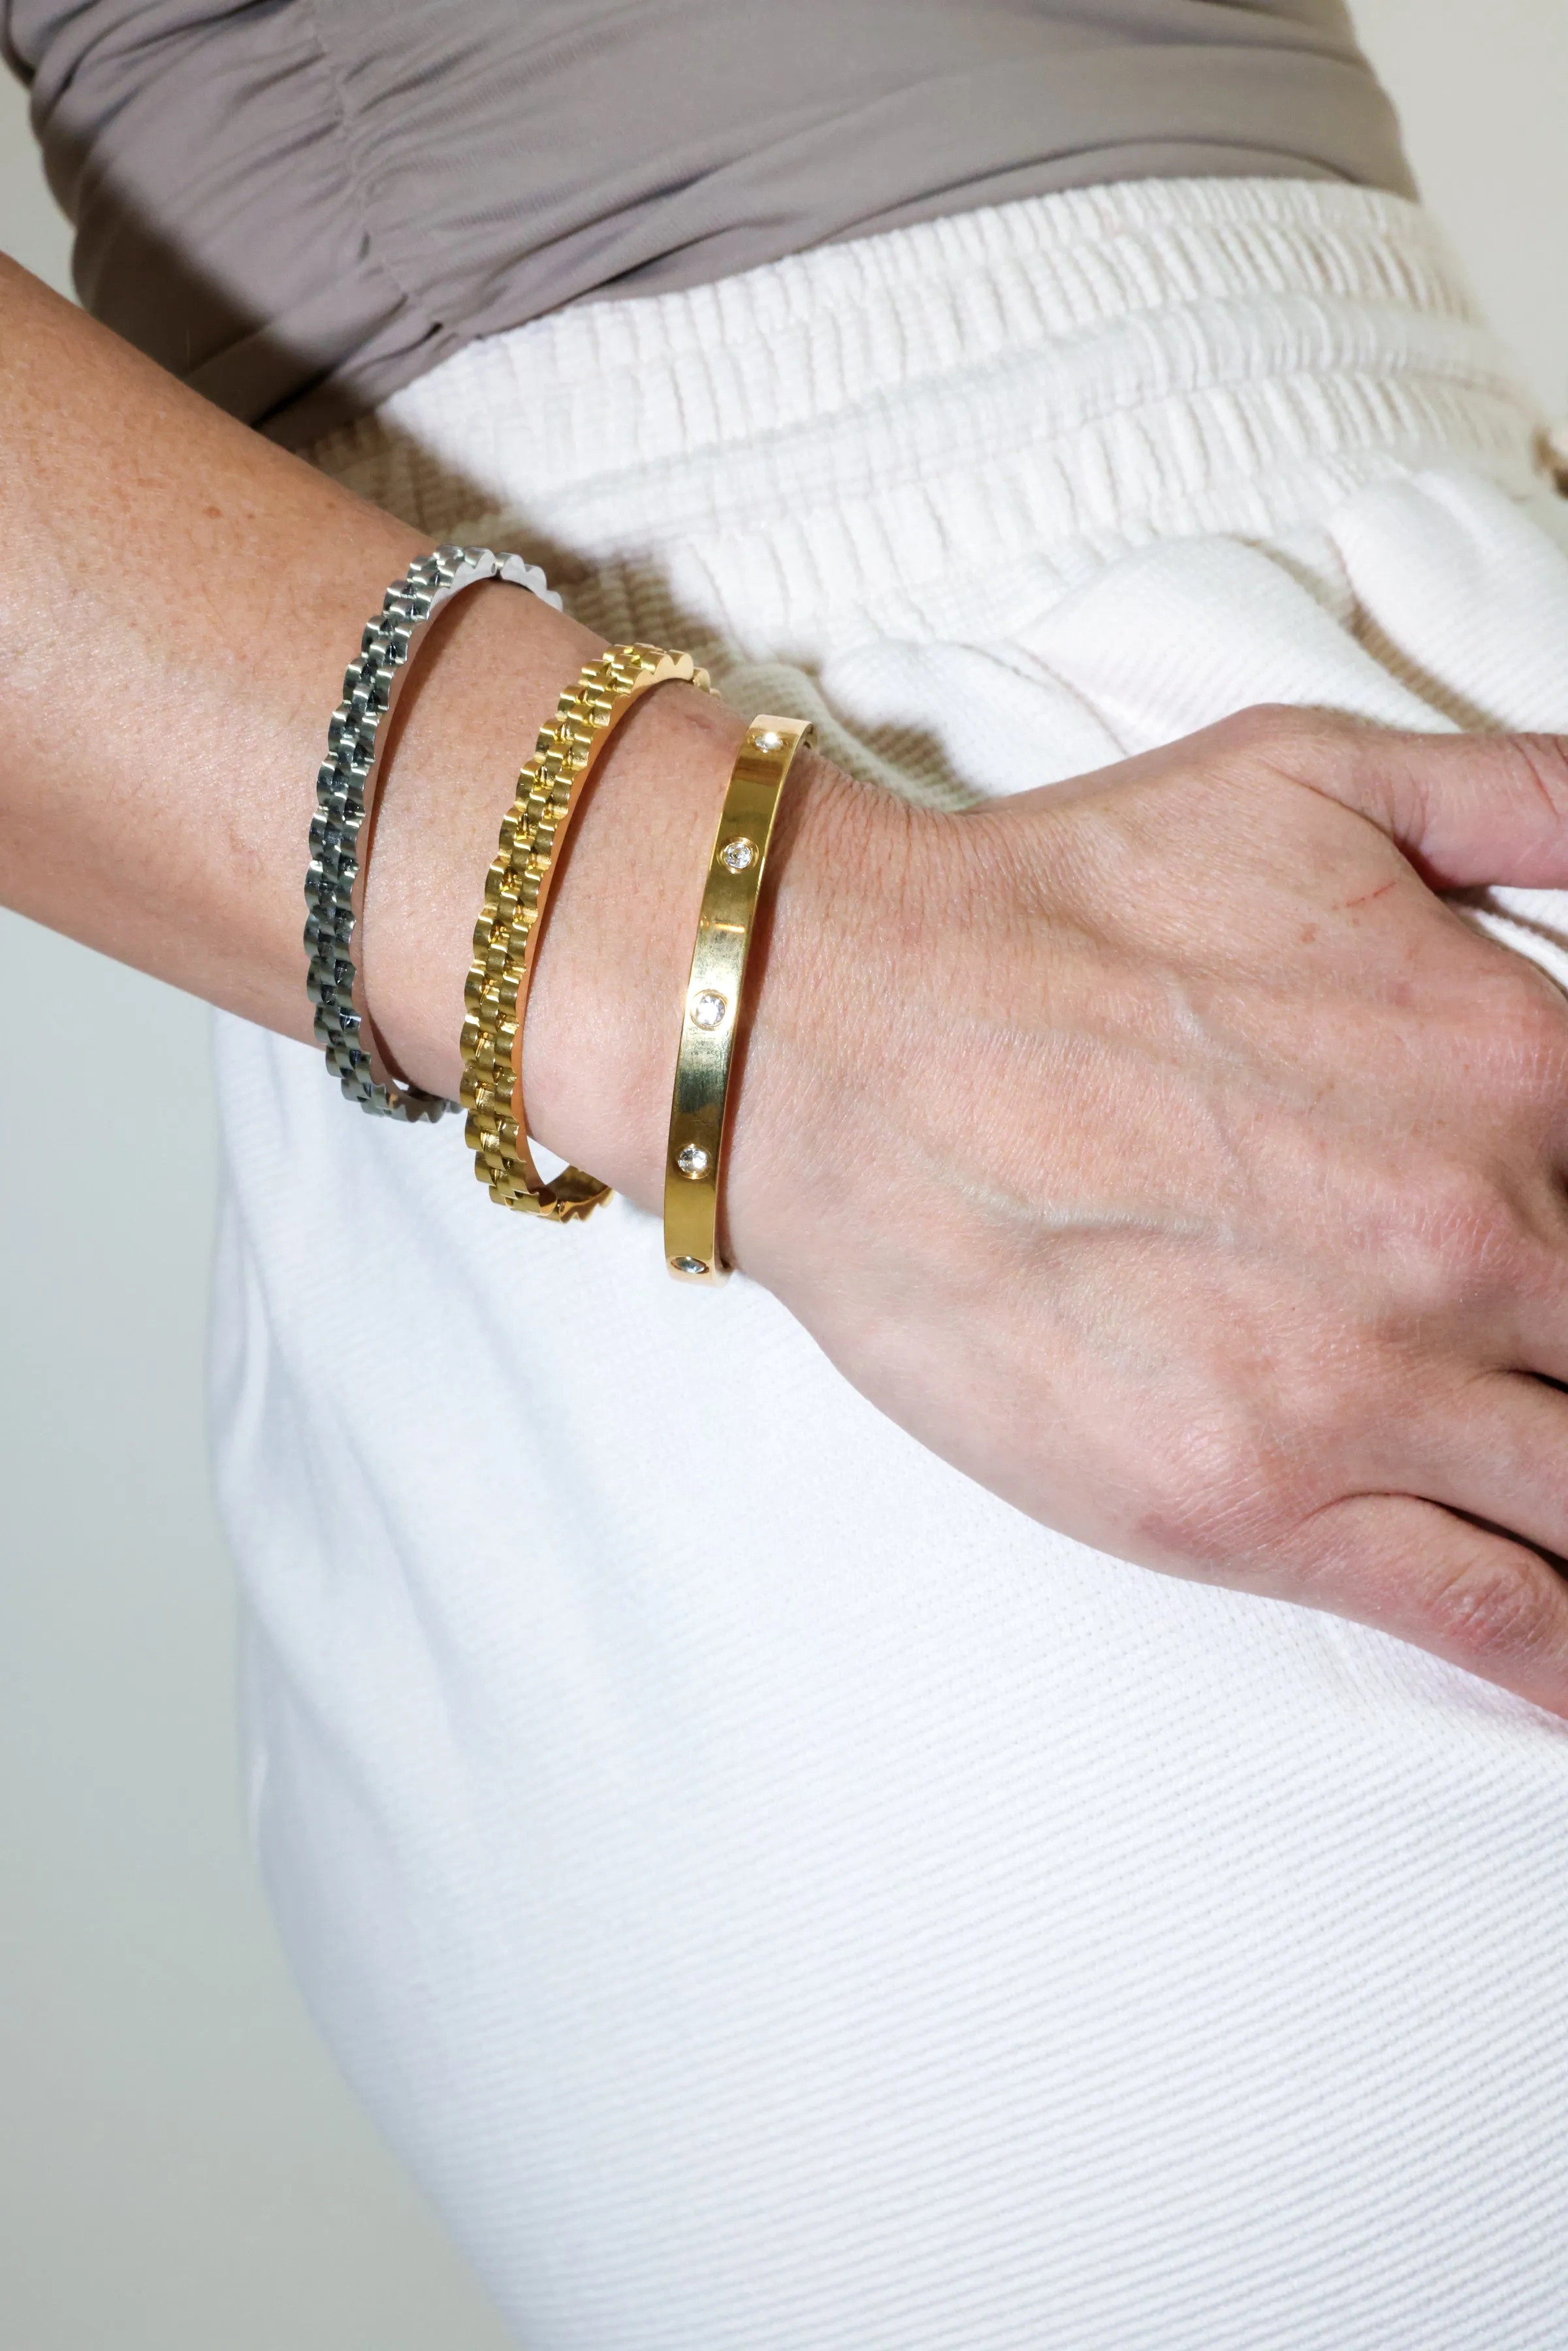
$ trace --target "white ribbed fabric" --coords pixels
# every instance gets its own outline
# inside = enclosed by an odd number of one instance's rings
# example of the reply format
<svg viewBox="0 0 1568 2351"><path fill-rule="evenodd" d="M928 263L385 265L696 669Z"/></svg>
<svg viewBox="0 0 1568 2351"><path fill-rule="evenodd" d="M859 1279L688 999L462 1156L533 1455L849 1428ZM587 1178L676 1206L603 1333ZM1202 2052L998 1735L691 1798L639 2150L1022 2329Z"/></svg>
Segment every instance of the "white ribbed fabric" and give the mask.
<svg viewBox="0 0 1568 2351"><path fill-rule="evenodd" d="M1568 2339L1568 1729L1369 1630L1143 1573L1040 1530L927 1456L846 1387L773 1300L741 1279L716 1298L667 1281L653 1225L621 1203L580 1231L500 1217L472 1179L458 1125L403 1134L348 1114L308 1050L225 1021L220 1053L231 1172L217 1292L216 1419L222 1495L246 1589L257 1833L280 1927L316 2012L369 2105L435 2196L532 2351L1537 2351ZM1156 742L1262 697L1324 703L1395 723L1568 726L1568 559L1532 460L1533 421L1416 211L1393 199L1314 184L1159 183L1056 197L825 250L698 292L567 313L465 352L320 453L338 473L438 535L511 533L605 632L692 644L737 702L814 715L846 761L928 796L1018 789ZM1514 914L1549 934L1558 909L1541 896Z"/></svg>

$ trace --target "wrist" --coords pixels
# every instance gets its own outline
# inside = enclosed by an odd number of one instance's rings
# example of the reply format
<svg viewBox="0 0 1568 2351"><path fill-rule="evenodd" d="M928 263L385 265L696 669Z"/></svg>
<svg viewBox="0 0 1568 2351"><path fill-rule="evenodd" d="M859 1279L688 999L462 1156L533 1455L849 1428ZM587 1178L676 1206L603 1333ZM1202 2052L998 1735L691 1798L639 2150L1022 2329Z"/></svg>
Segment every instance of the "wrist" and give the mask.
<svg viewBox="0 0 1568 2351"><path fill-rule="evenodd" d="M855 1168L871 1173L865 1149L879 1122L888 1063L904 1061L906 1016L916 996L931 893L927 879L934 829L943 822L874 786L857 781L818 756L798 758L778 823L747 981L748 1016L732 1099L720 1238L727 1260L778 1287L787 1280L800 1242L813 1258L831 1249L825 1203L849 1199Z"/></svg>
<svg viewBox="0 0 1568 2351"><path fill-rule="evenodd" d="M460 599L433 624L395 714L383 755L383 783L369 852L369 872L360 943L365 993L375 1029L396 1072L423 1090L455 1101L459 1091L465 984L487 870L497 851L500 823L514 797L517 775L566 683L603 649L592 632L516 587L481 586Z"/></svg>
<svg viewBox="0 0 1568 2351"><path fill-rule="evenodd" d="M563 846L543 927L524 1029L523 1092L534 1138L652 1210L660 1207L676 1040L711 842L736 754L751 716L687 687L661 686L625 716L606 745ZM603 649L597 636L516 590L480 588L437 622L397 716L371 856L364 926L366 990L378 1029L401 1075L449 1099L458 1092L464 988L485 879L519 770L564 686ZM866 981L874 900L904 868L914 812L807 752L796 762L780 811L747 978L747 1030L732 1086L731 1172L764 1219L800 1146L818 1146L846 1074L837 1067L845 1039L831 1010Z"/></svg>
<svg viewBox="0 0 1568 2351"><path fill-rule="evenodd" d="M737 750L753 715L685 689L662 688L622 724L570 833L547 922L524 1035L524 1091L534 1136L654 1213L662 1207L672 1088L685 993L713 838ZM822 1008L845 996L852 925L864 922L875 880L891 863L879 844L909 811L807 751L795 760L778 820L747 968L743 1032L731 1084L727 1209L738 1156L768 1170L767 1195L789 1196L801 1149L820 1142L836 1084L837 1039Z"/></svg>
<svg viewBox="0 0 1568 2351"><path fill-rule="evenodd" d="M562 849L544 924L523 1032L523 1093L533 1138L647 1207L661 1198L674 1047L714 829L747 720L720 701L689 687L665 685L652 692L620 722L596 768Z"/></svg>

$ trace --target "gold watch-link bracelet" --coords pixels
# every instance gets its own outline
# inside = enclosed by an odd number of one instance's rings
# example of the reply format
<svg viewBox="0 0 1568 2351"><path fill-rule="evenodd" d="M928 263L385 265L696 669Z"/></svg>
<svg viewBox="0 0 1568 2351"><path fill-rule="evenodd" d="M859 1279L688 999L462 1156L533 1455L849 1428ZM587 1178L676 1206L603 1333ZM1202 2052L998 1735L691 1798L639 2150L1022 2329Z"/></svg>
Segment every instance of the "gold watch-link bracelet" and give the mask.
<svg viewBox="0 0 1568 2351"><path fill-rule="evenodd" d="M476 1155L476 1174L497 1204L560 1223L584 1217L611 1196L610 1187L573 1165L548 1183L539 1176L529 1145L521 1085L521 1038L540 929L561 845L585 785L616 724L643 695L665 683L688 683L711 693L707 672L695 666L689 655L646 645L610 647L564 692L519 777L514 803L501 825L499 851L486 876L485 902L474 933L474 960L465 987L461 1102L467 1111L466 1141Z"/></svg>

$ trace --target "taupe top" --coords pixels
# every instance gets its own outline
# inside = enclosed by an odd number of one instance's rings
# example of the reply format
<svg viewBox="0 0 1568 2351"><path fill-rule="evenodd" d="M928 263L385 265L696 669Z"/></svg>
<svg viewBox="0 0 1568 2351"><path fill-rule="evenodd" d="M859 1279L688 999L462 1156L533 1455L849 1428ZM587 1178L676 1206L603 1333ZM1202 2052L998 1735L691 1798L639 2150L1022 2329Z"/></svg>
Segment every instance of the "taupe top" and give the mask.
<svg viewBox="0 0 1568 2351"><path fill-rule="evenodd" d="M691 287L817 244L1040 193L1118 179L1224 174L1323 177L1410 191L1394 114L1356 47L1339 0L0 0L8 57L29 79L50 181L77 226L76 279L87 308L226 409L297 444L364 408L468 341L574 300Z"/></svg>

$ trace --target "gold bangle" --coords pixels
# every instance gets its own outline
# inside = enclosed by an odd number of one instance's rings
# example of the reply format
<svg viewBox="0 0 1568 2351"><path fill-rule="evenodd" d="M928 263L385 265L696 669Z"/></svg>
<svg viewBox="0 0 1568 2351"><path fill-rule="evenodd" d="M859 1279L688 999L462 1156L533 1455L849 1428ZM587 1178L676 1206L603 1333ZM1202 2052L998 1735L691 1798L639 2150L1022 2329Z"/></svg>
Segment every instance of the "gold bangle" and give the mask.
<svg viewBox="0 0 1568 2351"><path fill-rule="evenodd" d="M476 1155L476 1174L497 1204L560 1223L585 1217L612 1196L610 1187L573 1165L548 1183L540 1177L529 1147L521 1083L521 1041L539 933L560 848L585 784L614 726L637 699L664 683L688 683L711 693L708 675L685 654L635 643L609 649L561 695L553 718L540 731L533 757L520 772L514 803L501 825L499 850L486 878L485 902L474 933L474 961L465 987L461 1101L467 1111L466 1141Z"/></svg>
<svg viewBox="0 0 1568 2351"><path fill-rule="evenodd" d="M665 1264L675 1280L716 1286L729 1277L717 1248L717 1225L728 1092L753 924L779 795L796 753L812 732L809 723L767 715L755 718L736 760L712 850L684 1006L666 1157L664 1220Z"/></svg>

